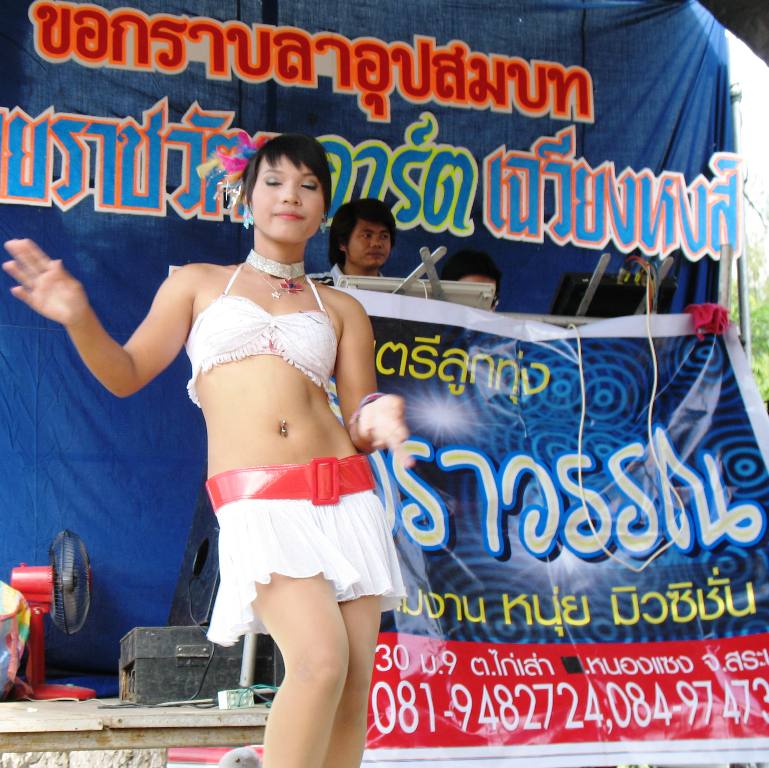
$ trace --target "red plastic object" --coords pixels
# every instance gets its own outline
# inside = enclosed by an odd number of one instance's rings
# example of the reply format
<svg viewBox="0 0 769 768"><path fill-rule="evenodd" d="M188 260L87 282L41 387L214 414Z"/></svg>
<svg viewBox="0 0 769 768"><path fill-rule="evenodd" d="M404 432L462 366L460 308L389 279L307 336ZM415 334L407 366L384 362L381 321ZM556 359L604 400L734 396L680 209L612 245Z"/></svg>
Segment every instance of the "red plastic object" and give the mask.
<svg viewBox="0 0 769 768"><path fill-rule="evenodd" d="M64 698L84 700L96 697L95 690L81 686L49 684L45 682L45 652L44 615L50 611L53 600L53 569L49 566L28 566L23 564L11 571L11 586L23 594L31 609L30 631L27 647L26 681L33 690L30 698L46 700Z"/></svg>

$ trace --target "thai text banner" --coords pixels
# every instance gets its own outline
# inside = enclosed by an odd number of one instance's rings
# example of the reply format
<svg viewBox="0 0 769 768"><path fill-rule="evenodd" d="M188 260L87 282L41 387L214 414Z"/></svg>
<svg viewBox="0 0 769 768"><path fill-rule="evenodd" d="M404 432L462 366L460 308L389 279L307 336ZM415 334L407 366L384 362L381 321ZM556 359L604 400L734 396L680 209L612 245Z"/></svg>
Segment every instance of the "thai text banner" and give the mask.
<svg viewBox="0 0 769 768"><path fill-rule="evenodd" d="M416 468L405 471L378 454L373 461L399 546L409 593L380 639L371 696L370 746L407 760L442 755L527 759L570 753L578 742L581 760L601 761L622 752L621 762L652 762L678 740L694 762L708 760L711 748L752 749L767 734L769 719L769 657L766 650L769 591L766 582L766 524L769 496L766 451L769 421L749 378L734 330L725 337L692 335L688 316L655 317L650 343L641 316L565 330L458 308L449 317L439 303L400 298L387 310L381 300L360 293L374 318L379 388L406 396Z"/></svg>
<svg viewBox="0 0 769 768"><path fill-rule="evenodd" d="M358 107L373 121L390 123L392 94L409 104L513 112L525 117L591 123L596 121L592 76L584 67L474 51L462 40L439 46L434 38L415 34L413 42L389 42L370 36L353 39L327 32L312 34L300 28L164 13L148 14L137 8L123 7L112 11L90 4L36 0L28 8L36 55L49 64L179 76L192 66L203 67L208 80L230 81L235 78L254 86L272 82L285 87L319 89L319 76L329 77L335 95L356 95ZM577 158L575 125L552 136L541 135L530 148L500 146L484 160L484 225L495 238L542 243L546 234L555 244L602 249L612 242L623 254L638 250L649 256L665 256L679 248L693 262L706 255L719 259L723 244L741 252L742 214L739 157L717 152L708 162L713 184L700 175L690 187L680 171L657 176L650 168L616 169L610 160L593 169L584 158ZM3 113L5 168L0 169L0 200L68 208L90 193L86 181L94 175L108 188L93 190L96 210L163 215L168 202L180 216L222 217L221 206L195 178L194 168L226 140L204 134L230 125L233 113L208 113L193 103L176 131L169 127L166 97L154 107L145 106L143 126L128 116L122 121L91 115L51 115L32 119L19 108ZM475 231L470 215L479 178L471 151L436 146L437 120L426 111L405 132L405 145L396 151L376 140L356 152L342 137L327 137L338 180L331 213L350 196L354 158L371 172L360 193L382 199L389 190L399 199L394 210L399 226L468 237ZM167 149L183 151L185 167L176 191L165 199ZM50 179L54 146L61 152L64 178ZM101 172L91 168L89 142L99 143L94 149ZM411 173L424 164L422 180L415 184ZM545 200L552 198L553 216L545 217ZM33 139L24 127L39 126Z"/></svg>
<svg viewBox="0 0 769 768"><path fill-rule="evenodd" d="M700 173L690 185L681 173L666 171L657 176L649 169L616 171L611 161L594 168L576 154L576 132L574 126L537 139L529 151L509 150L503 144L485 158L480 168L470 148L438 142L439 124L432 112L424 112L405 129L402 143L394 147L372 138L353 145L346 137L333 134L319 137L326 149L334 177L330 214L352 197L396 198L392 210L398 228L467 237L476 233L472 212L478 196L483 202L483 225L496 239L542 243L546 237L553 243L601 250L611 243L624 254L639 251L650 257L665 256L679 249L693 262L706 255L718 259L725 243L740 253L742 246L742 182L740 157L730 152L715 153L709 161L710 180ZM52 107L33 117L17 106L10 110L0 106L0 140L7 149L0 159L0 202L58 208L64 212L89 198L95 212L153 216L174 215L220 222L226 214L214 180L200 180L195 169L218 149L235 145L240 129L231 127L235 112L205 110L194 102L178 122L170 121L167 97L143 112L142 119L58 113ZM240 208L226 212L235 223L243 221ZM555 213L546 215L546 206L551 205Z"/></svg>

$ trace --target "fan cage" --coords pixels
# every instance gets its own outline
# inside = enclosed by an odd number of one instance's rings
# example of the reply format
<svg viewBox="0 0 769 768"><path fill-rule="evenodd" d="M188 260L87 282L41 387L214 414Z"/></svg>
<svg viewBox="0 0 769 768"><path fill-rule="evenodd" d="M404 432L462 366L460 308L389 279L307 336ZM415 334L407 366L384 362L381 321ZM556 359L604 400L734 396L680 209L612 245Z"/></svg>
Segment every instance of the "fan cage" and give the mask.
<svg viewBox="0 0 769 768"><path fill-rule="evenodd" d="M53 579L53 603L50 615L55 624L67 634L73 634L81 628L87 616L90 605L91 581L89 556L80 537L67 529L57 535L51 545L49 553Z"/></svg>

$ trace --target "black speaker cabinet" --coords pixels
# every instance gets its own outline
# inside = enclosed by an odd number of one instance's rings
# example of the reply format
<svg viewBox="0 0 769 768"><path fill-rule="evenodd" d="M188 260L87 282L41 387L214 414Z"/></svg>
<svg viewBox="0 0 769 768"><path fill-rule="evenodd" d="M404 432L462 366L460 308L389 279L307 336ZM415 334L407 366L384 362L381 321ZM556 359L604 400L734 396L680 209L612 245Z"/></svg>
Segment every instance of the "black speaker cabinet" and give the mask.
<svg viewBox="0 0 769 768"><path fill-rule="evenodd" d="M205 638L205 628L209 625L219 581L218 540L218 523L205 490L205 472L199 492L166 628L136 628L121 641L121 670L120 679L121 697L137 703L149 703L149 697L159 700L170 700L155 686L168 684L168 691L179 695L171 698L188 698L189 690L201 675L200 662L208 659L211 645ZM243 639L231 648L217 647L212 658L212 666L201 697L206 698L212 684L217 691L237 687L242 671ZM282 658L271 637L258 634L256 641L253 681L278 684L283 675ZM169 681L175 674L179 675L178 684Z"/></svg>
<svg viewBox="0 0 769 768"><path fill-rule="evenodd" d="M236 645L226 648L212 644L199 626L174 626L170 627L136 627L123 637L120 644L120 699L125 702L148 704L206 698L216 699L218 691L238 688L241 674L241 660L243 652L243 637ZM265 635L257 635L252 683L273 686L280 685L284 672L282 659L271 638Z"/></svg>
<svg viewBox="0 0 769 768"><path fill-rule="evenodd" d="M214 601L219 582L218 551L217 541L218 535L218 526L205 487L205 471L198 496L168 620L170 626L186 626L194 624L207 625L210 621Z"/></svg>

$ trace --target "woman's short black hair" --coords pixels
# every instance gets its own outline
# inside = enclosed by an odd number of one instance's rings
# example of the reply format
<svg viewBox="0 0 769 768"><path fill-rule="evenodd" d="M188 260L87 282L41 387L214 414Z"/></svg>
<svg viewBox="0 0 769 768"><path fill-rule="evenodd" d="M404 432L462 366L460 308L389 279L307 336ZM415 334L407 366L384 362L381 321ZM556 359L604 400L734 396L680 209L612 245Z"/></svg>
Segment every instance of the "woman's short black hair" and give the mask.
<svg viewBox="0 0 769 768"><path fill-rule="evenodd" d="M340 246L347 244L354 228L358 221L362 220L386 226L390 235L390 244L394 247L396 236L396 224L390 208L381 201L374 198L360 198L344 204L334 214L329 233L329 260L331 265L344 266L346 255Z"/></svg>
<svg viewBox="0 0 769 768"><path fill-rule="evenodd" d="M462 249L449 256L443 264L441 272L441 279L456 281L468 275L480 275L488 277L495 281L497 294L499 294L502 273L487 252L470 249Z"/></svg>
<svg viewBox="0 0 769 768"><path fill-rule="evenodd" d="M330 206L332 189L331 175L325 150L322 144L309 135L297 133L283 133L266 142L250 160L244 175L243 189L239 201L245 205L249 204L251 199L261 163L265 159L269 165L275 165L280 159L285 157L297 167L305 166L318 178L323 192L324 202L324 209L327 213Z"/></svg>

